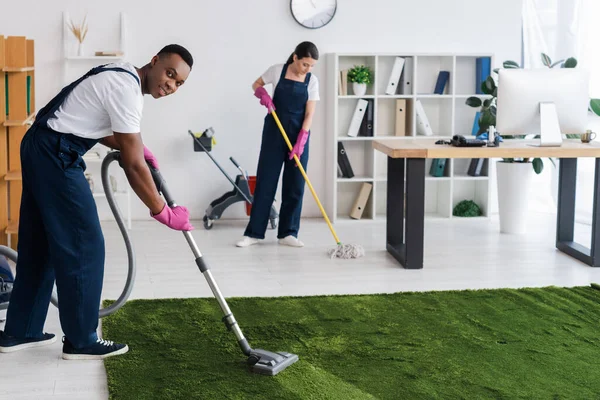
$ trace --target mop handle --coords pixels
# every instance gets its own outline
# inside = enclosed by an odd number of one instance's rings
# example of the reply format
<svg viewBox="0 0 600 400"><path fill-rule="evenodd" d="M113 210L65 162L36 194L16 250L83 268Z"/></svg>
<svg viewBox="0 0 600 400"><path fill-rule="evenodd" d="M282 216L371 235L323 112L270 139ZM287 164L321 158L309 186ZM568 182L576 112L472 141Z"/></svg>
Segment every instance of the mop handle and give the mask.
<svg viewBox="0 0 600 400"><path fill-rule="evenodd" d="M335 239L337 244L340 245L341 243L326 213L320 202L316 193L312 185L301 164L299 159L296 154L293 155L294 159L303 176L305 180L325 219ZM270 111L283 136L291 152L294 149L286 134L274 109Z"/></svg>

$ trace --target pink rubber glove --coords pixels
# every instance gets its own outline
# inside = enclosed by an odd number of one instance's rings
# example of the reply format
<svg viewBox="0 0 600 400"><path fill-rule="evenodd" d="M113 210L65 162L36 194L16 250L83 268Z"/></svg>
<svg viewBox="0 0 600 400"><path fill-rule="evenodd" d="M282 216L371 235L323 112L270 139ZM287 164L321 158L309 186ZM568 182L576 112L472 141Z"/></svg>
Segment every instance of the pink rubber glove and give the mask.
<svg viewBox="0 0 600 400"><path fill-rule="evenodd" d="M292 150L289 155L289 160L293 159L295 153L299 158L300 158L304 150L304 148L309 136L309 132L303 129L302 129L299 134L296 142Z"/></svg>
<svg viewBox="0 0 600 400"><path fill-rule="evenodd" d="M182 231L189 231L195 228L190 224L189 219L189 212L186 207L181 206L177 206L172 208L165 204L164 208L159 214L153 215L150 213L153 218L167 226L172 229Z"/></svg>
<svg viewBox="0 0 600 400"><path fill-rule="evenodd" d="M260 104L266 107L267 109L270 114L272 110L276 110L273 102L271 98L265 89L261 86L256 89L254 95L258 98L260 99Z"/></svg>
<svg viewBox="0 0 600 400"><path fill-rule="evenodd" d="M159 166L156 158L149 149L145 146L144 147L144 156L145 160L154 168L159 170Z"/></svg>

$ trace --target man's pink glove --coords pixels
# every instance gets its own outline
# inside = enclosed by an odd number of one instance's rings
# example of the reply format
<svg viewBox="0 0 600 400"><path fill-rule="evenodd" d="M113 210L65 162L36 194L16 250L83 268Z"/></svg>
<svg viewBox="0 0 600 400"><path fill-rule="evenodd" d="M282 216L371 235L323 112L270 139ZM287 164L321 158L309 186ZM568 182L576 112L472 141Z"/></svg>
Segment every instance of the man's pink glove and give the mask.
<svg viewBox="0 0 600 400"><path fill-rule="evenodd" d="M276 110L273 102L270 96L264 88L265 87L259 86L255 91L254 95L258 98L260 99L260 104L266 107L267 109L270 114L272 110Z"/></svg>
<svg viewBox="0 0 600 400"><path fill-rule="evenodd" d="M156 158L149 149L145 146L144 147L144 158L153 168L158 169L159 169L159 166Z"/></svg>
<svg viewBox="0 0 600 400"><path fill-rule="evenodd" d="M164 208L159 214L153 215L151 214L152 217L172 229L182 231L189 231L195 228L190 224L189 219L189 212L186 207L181 206L177 206L172 208L165 204Z"/></svg>
<svg viewBox="0 0 600 400"><path fill-rule="evenodd" d="M302 129L299 134L295 144L292 150L289 155L289 160L293 159L295 153L299 158L300 158L304 150L304 148L309 136L309 132L303 129Z"/></svg>

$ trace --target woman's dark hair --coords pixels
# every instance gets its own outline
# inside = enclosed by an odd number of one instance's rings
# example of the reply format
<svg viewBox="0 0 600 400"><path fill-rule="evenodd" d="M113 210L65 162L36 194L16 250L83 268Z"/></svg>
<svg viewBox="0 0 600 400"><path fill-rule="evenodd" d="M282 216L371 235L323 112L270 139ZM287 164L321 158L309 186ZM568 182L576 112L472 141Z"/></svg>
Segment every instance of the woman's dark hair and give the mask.
<svg viewBox="0 0 600 400"><path fill-rule="evenodd" d="M311 42L306 41L297 45L297 46L293 53L289 57L286 63L287 66L293 62L293 56L295 53L298 59L308 57L312 58L315 60L319 60L319 53L317 47Z"/></svg>

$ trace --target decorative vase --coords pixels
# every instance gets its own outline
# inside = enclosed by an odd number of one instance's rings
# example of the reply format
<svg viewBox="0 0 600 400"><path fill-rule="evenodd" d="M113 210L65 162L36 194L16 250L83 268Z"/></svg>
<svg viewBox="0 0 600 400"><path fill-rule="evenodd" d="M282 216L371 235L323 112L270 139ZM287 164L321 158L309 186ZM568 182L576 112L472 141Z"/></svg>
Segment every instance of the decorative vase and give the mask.
<svg viewBox="0 0 600 400"><path fill-rule="evenodd" d="M530 196L531 183L533 176L533 167L531 163L511 163L499 161L496 165L499 216L501 232L511 234L522 234L526 232L528 211L528 203Z"/></svg>
<svg viewBox="0 0 600 400"><path fill-rule="evenodd" d="M78 47L77 55L79 56L83 56L83 42L79 42Z"/></svg>
<svg viewBox="0 0 600 400"><path fill-rule="evenodd" d="M366 92L367 86L367 85L363 83L359 83L353 82L353 93L358 96L364 96Z"/></svg>

